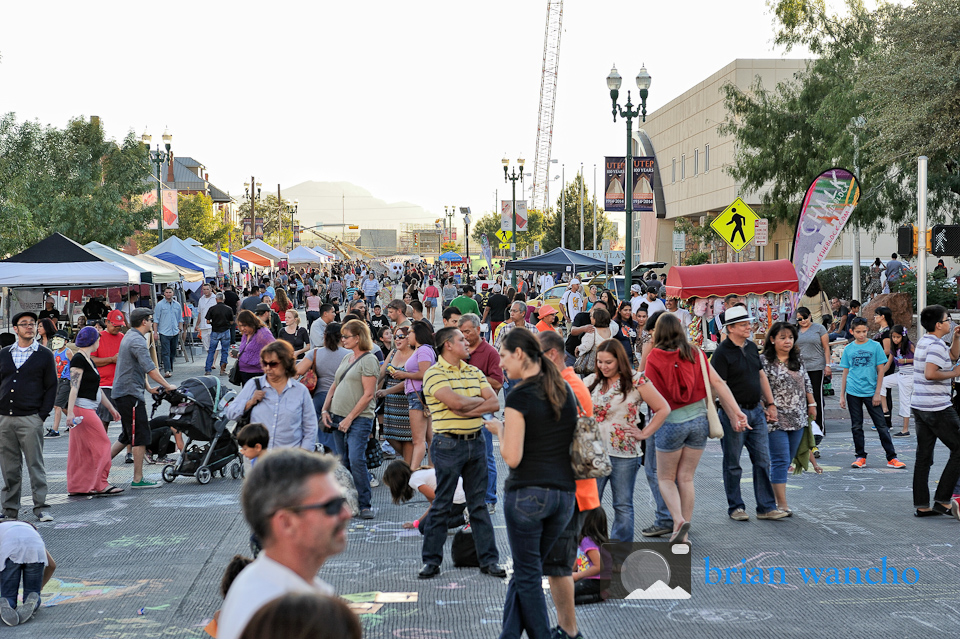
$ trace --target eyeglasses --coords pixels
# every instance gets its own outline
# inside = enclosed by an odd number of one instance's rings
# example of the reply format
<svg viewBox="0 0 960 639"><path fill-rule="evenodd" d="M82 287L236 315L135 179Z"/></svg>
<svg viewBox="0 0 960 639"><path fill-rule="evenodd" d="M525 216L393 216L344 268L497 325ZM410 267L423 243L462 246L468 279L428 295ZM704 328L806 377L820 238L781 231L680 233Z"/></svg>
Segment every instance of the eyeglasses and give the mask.
<svg viewBox="0 0 960 639"><path fill-rule="evenodd" d="M310 510L322 510L327 516L335 516L339 514L348 500L344 497L340 496L332 499L326 502L315 504L311 504L289 507L285 509L297 513Z"/></svg>
<svg viewBox="0 0 960 639"><path fill-rule="evenodd" d="M272 368L280 365L280 362L277 360L270 361L266 361L261 359L261 366L268 368Z"/></svg>
<svg viewBox="0 0 960 639"><path fill-rule="evenodd" d="M342 333L341 336L341 340L346 340L344 339L356 337L356 335L346 334L347 333Z"/></svg>
<svg viewBox="0 0 960 639"><path fill-rule="evenodd" d="M30 323L19 323L15 326L22 328L34 328L38 325L37 324L33 322L28 322Z"/></svg>
<svg viewBox="0 0 960 639"><path fill-rule="evenodd" d="M395 334L394 338L397 339L405 339L409 336L405 333L397 333L399 334Z"/></svg>

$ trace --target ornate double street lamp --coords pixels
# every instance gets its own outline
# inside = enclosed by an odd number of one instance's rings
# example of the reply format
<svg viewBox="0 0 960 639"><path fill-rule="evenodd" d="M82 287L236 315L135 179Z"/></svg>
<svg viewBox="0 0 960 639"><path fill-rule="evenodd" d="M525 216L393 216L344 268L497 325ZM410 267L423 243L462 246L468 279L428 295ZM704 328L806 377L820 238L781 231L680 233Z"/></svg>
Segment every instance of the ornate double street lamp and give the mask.
<svg viewBox="0 0 960 639"><path fill-rule="evenodd" d="M505 176L505 183L509 180L512 184L512 234L510 239L511 259L516 260L517 233L516 226L516 181L520 180L523 185L523 170L525 161L522 157L518 158L517 163L519 167L519 174L515 168L512 172L509 167L510 161L506 156L502 160L503 168ZM517 271L513 270L511 278L511 286L516 288L516 275Z"/></svg>
<svg viewBox="0 0 960 639"><path fill-rule="evenodd" d="M161 150L159 143L154 151L150 151L152 136L145 130L141 137L142 142L146 148L151 162L155 164L157 168L157 201L159 209L158 224L158 243L163 243L163 213L162 194L161 190L162 184L162 167L165 162L172 161L172 154L170 153L172 142L172 136L166 128L162 136L165 151Z"/></svg>
<svg viewBox="0 0 960 639"><path fill-rule="evenodd" d="M629 90L625 109L620 107L617 102L622 79L614 65L606 80L611 95L613 119L615 123L619 112L621 118L626 119L627 127L627 147L625 161L625 185L624 192L626 220L625 225L625 241L624 290L628 292L632 281L633 233L633 156L632 119L640 116L645 123L646 109L646 102L651 81L651 77L643 65L636 77L636 81L641 99L640 109L633 110Z"/></svg>

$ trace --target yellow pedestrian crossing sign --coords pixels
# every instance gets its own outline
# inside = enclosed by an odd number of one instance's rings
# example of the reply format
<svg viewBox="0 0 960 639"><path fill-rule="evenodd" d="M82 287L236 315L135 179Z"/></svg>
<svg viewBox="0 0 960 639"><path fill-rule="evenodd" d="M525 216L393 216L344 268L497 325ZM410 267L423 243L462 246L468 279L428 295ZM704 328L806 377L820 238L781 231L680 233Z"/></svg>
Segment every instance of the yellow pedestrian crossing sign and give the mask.
<svg viewBox="0 0 960 639"><path fill-rule="evenodd" d="M756 221L760 219L749 206L739 197L711 222L711 226L736 252L740 252L754 238Z"/></svg>
<svg viewBox="0 0 960 639"><path fill-rule="evenodd" d="M511 239L513 234L512 231L505 231L501 229L497 231L495 235L503 242L507 242Z"/></svg>
<svg viewBox="0 0 960 639"><path fill-rule="evenodd" d="M511 245L509 242L503 242L499 243L499 249L509 249Z"/></svg>

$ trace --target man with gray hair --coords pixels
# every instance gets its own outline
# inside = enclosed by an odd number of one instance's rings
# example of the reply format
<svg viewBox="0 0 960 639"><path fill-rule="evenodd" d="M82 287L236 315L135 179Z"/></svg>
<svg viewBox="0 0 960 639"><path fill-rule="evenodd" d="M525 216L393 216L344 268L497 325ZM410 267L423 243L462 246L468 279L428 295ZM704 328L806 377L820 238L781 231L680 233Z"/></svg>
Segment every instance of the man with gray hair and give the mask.
<svg viewBox="0 0 960 639"><path fill-rule="evenodd" d="M206 311L205 319L210 327L208 350L205 366L205 375L212 375L212 368L218 345L220 346L220 376L225 375L231 339L231 329L234 319L234 312L225 302L225 294L220 292L215 295L215 304Z"/></svg>
<svg viewBox="0 0 960 639"><path fill-rule="evenodd" d="M527 304L523 301L515 301L510 305L508 319L499 326L494 336L494 346L499 351L500 346L507 334L516 328L526 328L535 334L539 332L535 325L525 321L525 316L527 312Z"/></svg>
<svg viewBox="0 0 960 639"><path fill-rule="evenodd" d="M263 549L257 558L239 574L227 593L218 621L218 639L235 639L240 636L251 617L266 603L287 593L314 591L333 596L334 589L316 575L326 559L342 552L347 544L345 531L352 514L334 476L337 458L296 449L279 449L260 459L246 480L241 495L244 516Z"/></svg>
<svg viewBox="0 0 960 639"><path fill-rule="evenodd" d="M503 372L498 351L481 337L480 330L481 320L477 315L469 313L462 316L458 322L458 327L467 341L470 365L475 366L484 374L494 393L498 393L503 385ZM493 448L493 434L485 428L480 431L484 434L487 460L488 478L485 501L490 512L494 513L496 509L497 497L496 489L497 483L497 466Z"/></svg>

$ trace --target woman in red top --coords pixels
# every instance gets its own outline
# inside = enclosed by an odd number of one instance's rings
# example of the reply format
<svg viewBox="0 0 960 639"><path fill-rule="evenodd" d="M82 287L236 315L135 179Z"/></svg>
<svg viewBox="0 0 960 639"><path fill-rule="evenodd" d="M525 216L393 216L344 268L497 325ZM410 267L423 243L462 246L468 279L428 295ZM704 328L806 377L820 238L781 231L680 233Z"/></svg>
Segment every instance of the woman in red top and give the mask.
<svg viewBox="0 0 960 639"><path fill-rule="evenodd" d="M276 297L274 301L271 305L271 309L276 312L279 316L284 317L288 309L292 308L292 305L283 289L277 286L276 291Z"/></svg>
<svg viewBox="0 0 960 639"><path fill-rule="evenodd" d="M426 317L431 325L434 323L436 310L437 308L440 295L440 292L434 284L434 279L428 279L428 285L424 291L424 307L426 310Z"/></svg>
<svg viewBox="0 0 960 639"><path fill-rule="evenodd" d="M694 505L694 475L705 446L709 429L707 417L706 389L700 363L705 355L688 341L678 318L670 313L661 313L656 322L653 339L653 347L646 361L645 373L652 384L668 402L671 412L655 435L658 487L674 522L674 531L671 541L686 542ZM707 368L713 393L720 401L725 411L740 424L746 424L747 419L738 406L725 382L707 361Z"/></svg>

